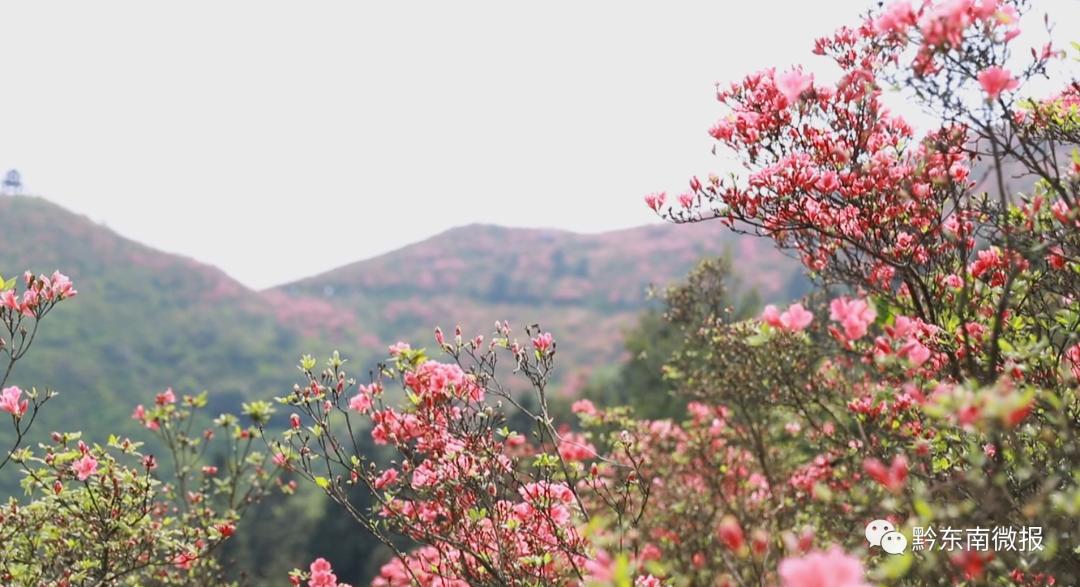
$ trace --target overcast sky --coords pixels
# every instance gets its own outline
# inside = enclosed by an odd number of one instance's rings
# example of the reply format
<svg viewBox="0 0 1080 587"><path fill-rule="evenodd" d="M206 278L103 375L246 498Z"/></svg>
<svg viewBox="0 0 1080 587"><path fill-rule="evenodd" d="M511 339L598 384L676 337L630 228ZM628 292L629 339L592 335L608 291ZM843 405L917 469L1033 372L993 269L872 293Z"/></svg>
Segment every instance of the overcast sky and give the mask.
<svg viewBox="0 0 1080 587"><path fill-rule="evenodd" d="M217 265L250 286L267 287L384 252L458 225L477 222L601 231L654 221L640 199L649 190L681 189L689 176L723 168L710 154L711 141L705 131L718 115L712 85L765 66L804 63L814 71L829 64L809 53L813 39L857 18L871 4L865 0L660 2L588 1L508 2L354 2L197 1L139 2L7 2L0 6L0 168L19 168L29 193L40 194L139 241ZM1061 40L1080 39L1080 1L1042 0L1036 9L1056 11Z"/></svg>

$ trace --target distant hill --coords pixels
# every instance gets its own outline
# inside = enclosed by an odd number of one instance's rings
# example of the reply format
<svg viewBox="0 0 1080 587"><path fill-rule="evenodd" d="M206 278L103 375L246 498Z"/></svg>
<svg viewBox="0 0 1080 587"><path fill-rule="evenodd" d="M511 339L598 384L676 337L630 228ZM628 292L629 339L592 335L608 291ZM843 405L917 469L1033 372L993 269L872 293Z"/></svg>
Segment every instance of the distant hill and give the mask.
<svg viewBox="0 0 1080 587"><path fill-rule="evenodd" d="M553 230L474 225L454 229L390 253L267 291L283 322L321 331L363 346L379 347L399 339L429 342L435 324L449 332L460 323L467 333L487 334L495 320L507 319L520 332L522 325L539 322L558 337L562 368L575 371L611 361L621 353L621 334L646 304L647 285L664 286L682 278L699 258L712 255L729 255L745 286L755 288L765 300L787 300L807 291L799 263L775 251L770 240L736 236L715 223L681 226L662 224L592 235Z"/></svg>
<svg viewBox="0 0 1080 587"><path fill-rule="evenodd" d="M488 333L495 319L508 319L519 331L525 323L540 322L560 340L560 374L585 373L622 353L621 334L646 304L647 284L665 285L682 277L699 257L729 253L744 280L769 300L791 299L806 288L796 263L774 251L768 240L736 237L716 225L682 226L657 225L594 235L477 225L454 229L396 251L264 292L252 291L214 267L138 244L89 219L36 197L1 197L0 202L0 274L15 275L28 268L44 274L58 268L73 277L81 295L53 312L28 358L19 364L11 383L55 388L62 394L36 428L40 434L77 423L109 430L133 431L128 416L133 404L170 385L185 393L209 388L219 409L233 409L242 398L269 397L292 386L295 358L304 351L324 355L335 347L361 365L382 357L387 345L399 339L429 345L435 324L449 331L460 322L469 333Z"/></svg>
<svg viewBox="0 0 1080 587"><path fill-rule="evenodd" d="M37 197L1 197L0 202L0 272L11 277L28 268L43 274L58 268L72 277L80 294L75 299L59 306L48 316L30 354L18 364L10 383L26 386L50 387L62 393L44 412L43 421L34 428L40 433L72 426L100 426L109 430L130 428L128 418L132 406L170 385L186 392L213 389L215 403L231 409L241 399L289 388L292 362L302 340L296 330L278 323L274 311L260 296L213 267L135 243L102 226Z"/></svg>

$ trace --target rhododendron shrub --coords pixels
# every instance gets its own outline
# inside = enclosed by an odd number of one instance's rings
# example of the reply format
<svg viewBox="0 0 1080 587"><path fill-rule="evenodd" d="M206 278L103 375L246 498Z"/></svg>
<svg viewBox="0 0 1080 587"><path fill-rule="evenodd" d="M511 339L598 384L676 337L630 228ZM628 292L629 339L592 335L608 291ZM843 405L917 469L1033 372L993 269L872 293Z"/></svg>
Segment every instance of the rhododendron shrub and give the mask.
<svg viewBox="0 0 1080 587"><path fill-rule="evenodd" d="M795 94L784 83L787 75L776 70L758 72L717 92L728 112L710 132L723 145L733 150L747 167L747 178L692 180L687 204L656 208L666 217L683 222L715 215L735 228L773 237L781 247L793 249L823 282L853 286L887 299L909 316L948 330L949 337L938 344L949 353L949 375L992 382L1003 369L1006 349L1031 350L1032 368L1053 369L1060 360L1075 309L1068 294L1080 286L1076 272L1077 164L1068 153L1080 135L1065 113L1075 111L1073 81L1066 82L1062 95L1039 101L1022 98L1025 81L1043 74L1060 53L1048 47L1035 52L1025 64L1011 45L1019 7L1010 3L957 1L928 4L916 10L903 4L817 42L816 52L833 59L843 75L835 85L809 81ZM920 134L884 106L883 90L893 86L941 119L942 127ZM1004 65L1016 68L1015 79L986 91L988 74L998 78ZM1055 348L1042 354L1027 348L1031 337L1048 339ZM1019 178L1035 184L1021 193L1010 190ZM1059 314L1065 321L1021 319Z"/></svg>
<svg viewBox="0 0 1080 587"><path fill-rule="evenodd" d="M171 390L157 396L158 404L142 417L157 431L172 458L160 461L139 442L113 436L103 445L87 445L78 433L53 433L51 443L18 450L12 458L23 469L23 487L32 500L24 504L12 498L5 506L0 528L6 538L0 548L0 577L10 585L226 585L233 574L215 558L215 550L236 532L241 515L273 487L274 467L263 462L262 454L253 450L258 427L241 425L235 416L223 415L192 437L193 411L205 406L206 394L177 399ZM265 405L245 408L253 421L263 422ZM208 447L216 436L225 439L220 451ZM158 478L161 462L173 469ZM210 465L205 456L220 454Z"/></svg>
<svg viewBox="0 0 1080 587"><path fill-rule="evenodd" d="M258 402L245 405L244 412L252 425L242 425L236 416L223 415L213 421L213 428L195 429L196 411L206 406L207 394L178 398L171 389L157 395L150 410L138 405L134 416L156 433L171 458L160 461L139 442L113 435L104 444L90 443L79 433L51 433L50 442L20 447L38 411L56 392L39 393L5 386L0 408L11 415L15 444L0 465L11 463L18 467L26 499L9 498L0 509L0 583L15 586L128 585L227 585L232 574L215 559L215 549L235 533L240 516L272 487L276 469L266 465L254 442L270 414L270 405ZM77 294L69 279L58 272L49 277L24 275L25 291L18 293L14 281L2 282L0 317L8 334L0 340L6 358L5 385L15 365L28 352L43 317L59 302ZM158 477L159 461L173 465L168 474ZM225 446L210 448L213 438L223 438Z"/></svg>
<svg viewBox="0 0 1080 587"><path fill-rule="evenodd" d="M479 337L464 342L459 333L451 343L437 330L436 340L452 361L444 363L429 359L425 352L401 343L390 348L391 357L370 384L359 384L344 371L344 361L335 354L319 372L315 360L307 356L300 365L307 379L279 401L295 408L291 427L275 447L279 460L322 488L366 529L392 547L397 558L383 568L376 585L488 585L561 584L586 578L591 551L582 530L590 515L577 486L588 473L577 460L589 447L556 429L548 412L547 387L556 347L550 333L528 332L524 345L513 339L510 327L500 323L490 343ZM532 409L497 377L502 362L533 390ZM534 424L531 444L525 435L508 427L502 408L503 401L526 414ZM381 463L360 452L357 439L361 433L389 449L393 458ZM349 489L357 484L367 487L375 498L373 508L361 509L352 503ZM315 573L296 572L294 578L316 586ZM401 538L425 547L414 552L403 552ZM404 395L386 390L391 380L396 380Z"/></svg>
<svg viewBox="0 0 1080 587"><path fill-rule="evenodd" d="M868 565L876 575L947 584L968 580L1044 584L1079 581L1080 556L1075 541L1080 459L1080 399L1077 394L1080 318L1080 163L1076 81L1065 80L1056 96L1027 96L1027 81L1051 72L1063 54L1049 45L1027 52L1016 47L1021 3L959 0L921 4L894 3L852 28L819 40L814 50L839 66L839 82L825 84L796 68L760 71L717 92L727 112L709 132L745 165L746 177L691 179L689 192L672 202L658 193L645 199L654 211L677 222L717 219L735 230L765 236L799 255L813 277L833 292L815 304L766 309L757 323L706 324L668 369L703 405L694 409L716 421L715 444L753 456L725 469L750 496L719 512L717 535L733 552L757 530L764 546L716 567L741 581L769 577L774 566L760 555L782 547L784 556L796 556L801 528L812 527L815 544L841 543L860 550L860 529L871 520L886 517L904 532L932 526L959 528L1041 527L1045 537L1037 550L952 553L931 549L886 561L873 549ZM941 127L918 132L884 105L889 88L937 116ZM780 580L800 585L796 571L831 559L825 555L780 567ZM655 478L667 482L686 459L676 455ZM681 573L714 565L708 550ZM740 497L713 474L725 497ZM695 438L684 424L674 438Z"/></svg>
<svg viewBox="0 0 1080 587"><path fill-rule="evenodd" d="M58 303L78 295L69 277L57 271L48 277L44 275L36 276L28 271L20 278L0 279L0 368L3 374L0 378L0 411L6 412L11 418L14 440L0 461L0 470L10 461L12 451L21 446L40 409L54 395L51 391L40 392L36 389L24 390L17 386L7 384L16 364L29 350L38 331L40 322Z"/></svg>

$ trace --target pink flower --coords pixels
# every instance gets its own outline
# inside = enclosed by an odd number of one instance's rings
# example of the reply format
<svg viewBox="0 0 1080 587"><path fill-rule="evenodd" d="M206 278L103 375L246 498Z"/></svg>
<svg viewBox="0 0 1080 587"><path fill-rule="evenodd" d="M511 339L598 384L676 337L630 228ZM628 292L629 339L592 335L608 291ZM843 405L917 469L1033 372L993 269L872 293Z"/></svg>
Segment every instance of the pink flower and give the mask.
<svg viewBox="0 0 1080 587"><path fill-rule="evenodd" d="M666 199L666 195L663 191L658 193L655 193L645 196L645 203L655 212L659 212L660 208L663 206Z"/></svg>
<svg viewBox="0 0 1080 587"><path fill-rule="evenodd" d="M412 489L421 489L433 485L439 481L438 475L432 468L430 461L426 461L413 471L412 484Z"/></svg>
<svg viewBox="0 0 1080 587"><path fill-rule="evenodd" d="M571 407L572 412L576 414L580 414L592 416L596 414L596 409L594 403L587 399L574 401Z"/></svg>
<svg viewBox="0 0 1080 587"><path fill-rule="evenodd" d="M887 467L879 460L875 458L869 458L864 461L863 466L865 472L873 479L888 489L892 493L899 493L902 491L908 475L909 467L908 463L904 455L897 455L893 460L891 464Z"/></svg>
<svg viewBox="0 0 1080 587"><path fill-rule="evenodd" d="M782 587L870 587L865 578L865 572L859 559L846 553L838 547L834 547L827 552L815 552L800 558L785 558L778 567Z"/></svg>
<svg viewBox="0 0 1080 587"><path fill-rule="evenodd" d="M913 26L916 22L916 16L909 0L898 0L889 5L883 13L874 23L875 29L880 33L889 33L904 34L909 27Z"/></svg>
<svg viewBox="0 0 1080 587"><path fill-rule="evenodd" d="M25 399L19 400L23 390L16 386L12 386L3 389L0 395L0 410L10 413L17 418L21 418L25 414L28 409L28 400Z"/></svg>
<svg viewBox="0 0 1080 587"><path fill-rule="evenodd" d="M1014 89L1018 87L1019 83L1008 70L995 66L986 69L979 73L977 78L984 91L985 91L989 100L996 100L1002 91Z"/></svg>
<svg viewBox="0 0 1080 587"><path fill-rule="evenodd" d="M372 408L372 400L370 395L363 390L361 390L349 400L349 408L354 411L365 414Z"/></svg>
<svg viewBox="0 0 1080 587"><path fill-rule="evenodd" d="M76 296L78 292L74 288L73 284L69 277L55 270L50 279L51 285L51 294L58 299L66 299Z"/></svg>
<svg viewBox="0 0 1080 587"><path fill-rule="evenodd" d="M801 69L795 69L779 76L776 80L777 87L790 103L794 103L804 92L812 87L813 81L813 74L807 75L803 73Z"/></svg>
<svg viewBox="0 0 1080 587"><path fill-rule="evenodd" d="M830 170L821 175L818 179L815 186L819 190L828 193L835 191L840 185L838 176L835 172Z"/></svg>
<svg viewBox="0 0 1080 587"><path fill-rule="evenodd" d="M764 309L761 316L761 321L776 328L782 328L782 324L780 320L780 313L778 309L775 305L769 304Z"/></svg>
<svg viewBox="0 0 1080 587"><path fill-rule="evenodd" d="M541 354L545 354L555 344L551 333L546 332L536 336L532 340L533 345Z"/></svg>
<svg viewBox="0 0 1080 587"><path fill-rule="evenodd" d="M1071 373L1075 379L1080 380L1080 342L1066 351L1065 356L1066 359L1069 364Z"/></svg>
<svg viewBox="0 0 1080 587"><path fill-rule="evenodd" d="M558 446L558 453L565 461L583 461L592 459L597 457L597 453L595 447L585 439L582 435L574 433L567 433L562 439Z"/></svg>
<svg viewBox="0 0 1080 587"><path fill-rule="evenodd" d="M780 321L787 330L794 331L800 331L806 328L813 320L813 314L805 309L801 304L797 303L790 306L780 317Z"/></svg>
<svg viewBox="0 0 1080 587"><path fill-rule="evenodd" d="M931 352L928 348L915 338L911 338L900 350L898 353L902 358L906 358L916 367L920 366L930 358Z"/></svg>
<svg viewBox="0 0 1080 587"><path fill-rule="evenodd" d="M723 518L718 529L718 534L720 539L728 549L736 552L742 549L745 543L743 531L737 520L730 515Z"/></svg>
<svg viewBox="0 0 1080 587"><path fill-rule="evenodd" d="M20 303L18 298L16 295L14 290L4 290L0 295L0 306L5 307L13 311L20 311Z"/></svg>
<svg viewBox="0 0 1080 587"><path fill-rule="evenodd" d="M174 566L180 569L187 570L191 568L193 562L198 559L194 553L184 552L176 555L173 559Z"/></svg>
<svg viewBox="0 0 1080 587"><path fill-rule="evenodd" d="M813 320L813 314L806 310L801 304L797 303L792 305L782 313L773 305L766 306L761 316L761 320L770 326L791 332L796 332L804 330Z"/></svg>
<svg viewBox="0 0 1080 587"><path fill-rule="evenodd" d="M876 310L863 299L851 299L844 297L835 299L830 304L830 318L835 321L840 322L844 329L844 334L848 340L855 340L865 336L868 327L876 317Z"/></svg>
<svg viewBox="0 0 1080 587"><path fill-rule="evenodd" d="M374 481L373 485L375 489L382 489L396 481L398 477L398 470L391 468L385 471Z"/></svg>
<svg viewBox="0 0 1080 587"><path fill-rule="evenodd" d="M85 454L78 460L73 463L72 469L76 474L79 481L84 481L96 473L98 462L94 457L87 453Z"/></svg>
<svg viewBox="0 0 1080 587"><path fill-rule="evenodd" d="M157 394L155 400L157 405L161 405L172 404L176 403L176 398L174 393L172 389L168 387L164 392Z"/></svg>
<svg viewBox="0 0 1080 587"><path fill-rule="evenodd" d="M310 572L309 587L338 587L337 578L333 573L330 563L323 558L319 558L310 564Z"/></svg>
<svg viewBox="0 0 1080 587"><path fill-rule="evenodd" d="M392 357L397 357L406 352L411 350L410 344L400 341L388 347L389 352Z"/></svg>

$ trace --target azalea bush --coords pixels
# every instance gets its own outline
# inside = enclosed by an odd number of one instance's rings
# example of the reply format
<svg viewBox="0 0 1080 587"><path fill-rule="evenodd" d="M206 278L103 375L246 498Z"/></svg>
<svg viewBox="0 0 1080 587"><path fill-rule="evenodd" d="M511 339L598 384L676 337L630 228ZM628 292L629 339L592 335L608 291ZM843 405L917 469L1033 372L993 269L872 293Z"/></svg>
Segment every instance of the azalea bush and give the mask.
<svg viewBox="0 0 1080 587"><path fill-rule="evenodd" d="M590 553L580 527L588 521L588 512L574 486L585 473L580 465L557 450L568 440L555 429L548 408L547 387L556 347L549 333L532 332L528 346L513 341L510 326L501 323L490 342L479 336L464 342L459 331L451 343L437 330L436 340L451 362L430 361L425 351L402 343L391 348L391 357L369 384L359 384L346 373L343 360L336 354L319 370L314 358L305 357L300 367L307 379L277 401L294 408L290 428L274 446L275 458L319 486L365 528L393 550L396 559L383 568L376 584L397 586L446 580L460 585L559 584L584 578ZM530 409L498 377L502 360L532 388L538 408ZM536 446L507 425L501 401L525 411L535 424ZM369 434L376 444L390 447L392 457L382 466L359 449L356 439L359 433ZM293 575L296 583L307 578L312 585L336 585L331 572L320 564ZM368 508L355 505L350 487L363 485L376 497ZM386 386L394 380L403 392L391 396L404 402L400 407L387 400ZM404 552L401 540L426 546L417 552Z"/></svg>
<svg viewBox="0 0 1080 587"><path fill-rule="evenodd" d="M836 84L820 84L799 68L758 72L717 92L727 112L709 133L744 162L746 177L691 179L690 190L669 205L663 193L646 198L649 206L675 222L716 219L735 230L772 238L781 248L793 250L822 285L839 294L814 314L797 304L786 309L766 308L759 325L717 326L679 359L686 389L731 412L736 443L757 454L752 470L774 501L765 520L749 519L742 528L797 532L785 514L833 542L853 544L852 530L885 516L913 540L913 528L1039 528L1044 535L1030 553L998 548L947 553L934 548L880 561L881 578L905 576L929 583L995 580L1020 583L1076 582L1080 562L1076 542L1078 417L1080 249L1078 95L1076 81L1065 81L1057 94L1040 98L1023 94L1028 81L1047 74L1064 53L1047 44L1023 55L1013 47L1023 3L962 1L924 4L894 3L861 24L817 41L814 52L832 59L842 74ZM883 105L888 87L936 115L942 126L919 133ZM742 385L717 385L721 372ZM734 575L758 574L742 566Z"/></svg>
<svg viewBox="0 0 1080 587"><path fill-rule="evenodd" d="M207 405L207 393L179 398L171 389L156 395L152 408L137 407L133 416L154 433L169 456L161 461L140 442L114 435L100 443L91 443L78 432L52 432L49 441L31 448L24 442L39 411L57 392L3 388L0 409L10 414L13 443L0 466L11 464L20 472L24 499L11 497L0 508L0 583L13 586L136 585L229 585L236 575L215 557L216 548L233 535L241 515L273 488L277 470L263 459L258 425L266 424L272 407L258 402L244 405L244 424L237 416L221 415L206 429L195 427L206 420L196 413ZM42 320L57 304L78 294L69 279L61 273L37 277L27 272L21 293L15 280L3 281L0 297L0 319L6 332L0 339L6 362L3 384L28 352ZM172 466L166 475L158 475L160 461ZM225 446L212 448L213 439L220 438Z"/></svg>

